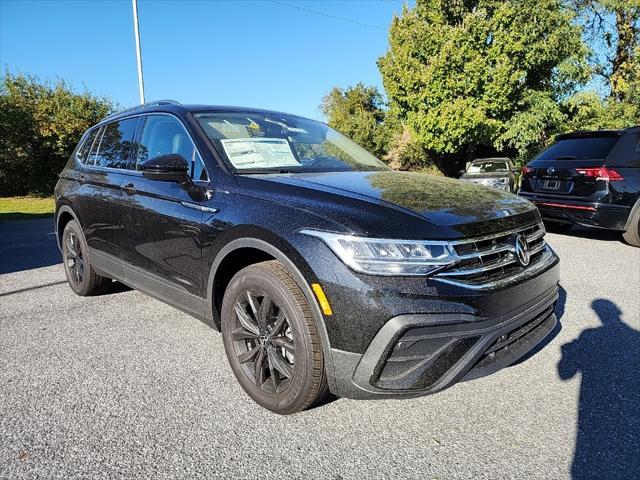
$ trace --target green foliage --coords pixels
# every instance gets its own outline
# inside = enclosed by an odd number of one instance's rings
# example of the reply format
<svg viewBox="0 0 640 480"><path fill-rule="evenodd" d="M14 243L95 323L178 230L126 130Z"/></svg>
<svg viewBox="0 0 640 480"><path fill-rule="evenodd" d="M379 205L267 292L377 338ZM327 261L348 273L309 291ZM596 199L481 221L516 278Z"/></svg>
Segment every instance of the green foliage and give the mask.
<svg viewBox="0 0 640 480"><path fill-rule="evenodd" d="M603 80L611 98L621 101L627 101L635 89L634 84L640 80L639 54L640 34L640 0L569 0L569 5L577 14L581 23L584 27L584 38L592 47L590 61L596 80Z"/></svg>
<svg viewBox="0 0 640 480"><path fill-rule="evenodd" d="M412 133L408 127L405 126L391 138L387 154L383 159L393 168L397 170L424 170L437 175L442 175L441 171L433 162L430 157L430 154L424 147L417 137Z"/></svg>
<svg viewBox="0 0 640 480"><path fill-rule="evenodd" d="M381 158L385 155L389 139L390 131L385 121L386 114L384 108L384 99L376 87L365 86L362 82L354 86L343 89L335 87L324 97L321 106L321 110L328 120L329 125L352 139L375 155Z"/></svg>
<svg viewBox="0 0 640 480"><path fill-rule="evenodd" d="M412 131L431 157L447 156L458 165L474 156L477 151L526 155L544 145L551 132L559 129L564 119L559 100L586 80L586 49L581 41L579 28L572 23L572 14L557 0L460 0L454 1L418 0L414 9L405 8L401 17L394 19L390 28L389 51L378 62L392 111Z"/></svg>
<svg viewBox="0 0 640 480"><path fill-rule="evenodd" d="M84 131L112 111L114 104L108 99L94 96L87 92L75 93L62 79L52 84L38 81L35 77L19 74L13 75L7 72L2 80L0 87L0 196L34 194L50 194L57 180L57 176L64 166Z"/></svg>
<svg viewBox="0 0 640 480"><path fill-rule="evenodd" d="M53 197L0 197L0 221L15 219L25 219L50 216L54 213L55 203Z"/></svg>
<svg viewBox="0 0 640 480"><path fill-rule="evenodd" d="M613 98L602 99L596 92L592 91L581 92L573 96L565 102L564 107L567 112L568 121L565 126L565 131L582 130L613 129L620 129L640 124L640 87L639 82L628 91L635 94L627 101L620 101Z"/></svg>

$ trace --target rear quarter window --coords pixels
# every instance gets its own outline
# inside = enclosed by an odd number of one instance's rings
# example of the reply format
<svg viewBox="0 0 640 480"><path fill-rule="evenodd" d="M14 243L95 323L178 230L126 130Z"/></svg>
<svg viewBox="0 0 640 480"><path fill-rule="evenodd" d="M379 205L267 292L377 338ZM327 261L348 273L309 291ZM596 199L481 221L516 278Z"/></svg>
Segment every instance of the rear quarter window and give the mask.
<svg viewBox="0 0 640 480"><path fill-rule="evenodd" d="M640 167L640 133L633 133L629 132L622 137L611 152L606 162L607 166L626 167L631 167L636 168Z"/></svg>
<svg viewBox="0 0 640 480"><path fill-rule="evenodd" d="M541 153L536 160L557 160L590 159L605 159L609 154L619 140L620 136L606 136L604 137L589 137L564 139L560 140Z"/></svg>
<svg viewBox="0 0 640 480"><path fill-rule="evenodd" d="M95 165L98 166L123 169L128 167L129 160L138 123L138 118L136 117L110 123L105 127L95 160Z"/></svg>
<svg viewBox="0 0 640 480"><path fill-rule="evenodd" d="M96 138L99 128L95 128L89 132L85 137L76 154L77 158L81 163L85 164L89 155L92 146Z"/></svg>

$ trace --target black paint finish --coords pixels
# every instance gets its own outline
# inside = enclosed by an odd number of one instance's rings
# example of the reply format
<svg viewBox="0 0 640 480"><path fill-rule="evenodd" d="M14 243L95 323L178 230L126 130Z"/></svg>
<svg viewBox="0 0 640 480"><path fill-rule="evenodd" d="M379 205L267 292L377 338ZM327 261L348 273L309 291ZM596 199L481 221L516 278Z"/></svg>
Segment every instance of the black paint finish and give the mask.
<svg viewBox="0 0 640 480"><path fill-rule="evenodd" d="M266 243L289 260L305 283L301 287L311 300L310 283L321 283L335 313L317 320L322 323L326 357L334 349L363 354L382 327L394 316L417 314L444 314L478 318L499 318L555 287L558 281L557 259L540 275L506 288L484 293L422 277L380 277L357 274L344 265L321 240L298 232L307 228L384 238L457 240L500 232L540 221L539 213L533 204L517 196L465 182L419 174L389 171L238 175L233 173L192 116L195 111L245 111L220 107L163 105L130 111L107 121L156 113L172 115L183 123L204 162L210 181L169 181L144 177L141 171L108 169L84 165L73 154L61 175L55 192L58 230L69 217L70 210L80 223L91 248L100 254L105 269L114 272L124 271L120 280L190 312L204 312L204 318L215 327L218 321L217 307L223 292L215 290L227 276L217 267L224 264L225 246L239 239L257 239ZM275 255L248 248L239 251L235 264ZM145 284L145 271L155 284ZM336 385L331 367L329 384ZM184 306L191 299L198 305ZM159 286L159 279L166 283L166 288Z"/></svg>

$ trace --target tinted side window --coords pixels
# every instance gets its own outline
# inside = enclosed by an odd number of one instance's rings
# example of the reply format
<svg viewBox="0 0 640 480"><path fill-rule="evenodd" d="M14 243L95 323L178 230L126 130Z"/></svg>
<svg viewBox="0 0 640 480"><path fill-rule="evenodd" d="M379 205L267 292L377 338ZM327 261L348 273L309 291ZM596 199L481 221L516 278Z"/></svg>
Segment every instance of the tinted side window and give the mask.
<svg viewBox="0 0 640 480"><path fill-rule="evenodd" d="M95 140L97 136L99 129L96 128L89 132L84 141L78 150L76 154L78 160L82 163L86 163L88 155Z"/></svg>
<svg viewBox="0 0 640 480"><path fill-rule="evenodd" d="M137 117L108 124L105 128L95 160L95 165L104 167L115 168L127 168L135 134L138 123Z"/></svg>
<svg viewBox="0 0 640 480"><path fill-rule="evenodd" d="M149 159L166 154L181 154L189 164L189 175L195 180L209 180L202 159L182 124L175 118L165 115L151 115L146 117L138 149L136 166L138 170L140 164Z"/></svg>

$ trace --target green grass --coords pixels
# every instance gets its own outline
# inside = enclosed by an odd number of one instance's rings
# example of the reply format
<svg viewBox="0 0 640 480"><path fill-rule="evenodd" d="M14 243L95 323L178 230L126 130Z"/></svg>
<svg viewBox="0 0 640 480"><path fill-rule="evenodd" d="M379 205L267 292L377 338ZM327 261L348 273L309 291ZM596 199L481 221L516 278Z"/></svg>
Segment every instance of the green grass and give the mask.
<svg viewBox="0 0 640 480"><path fill-rule="evenodd" d="M44 197L22 196L20 197L10 197L0 198L0 221L6 220L25 219L51 216L54 212L54 201L53 197Z"/></svg>

